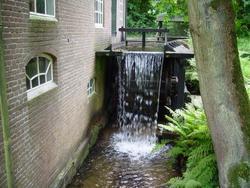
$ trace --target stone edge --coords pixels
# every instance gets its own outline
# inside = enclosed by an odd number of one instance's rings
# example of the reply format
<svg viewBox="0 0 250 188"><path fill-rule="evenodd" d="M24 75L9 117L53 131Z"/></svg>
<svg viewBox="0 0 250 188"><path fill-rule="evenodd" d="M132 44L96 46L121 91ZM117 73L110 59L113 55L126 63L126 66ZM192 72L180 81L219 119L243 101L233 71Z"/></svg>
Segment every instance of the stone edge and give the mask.
<svg viewBox="0 0 250 188"><path fill-rule="evenodd" d="M90 150L95 144L97 140L98 136L100 132L105 126L107 122L108 121L104 118L106 117L101 117L101 118L93 123L91 123L89 130L88 135L80 145L76 151L72 156L72 157L67 163L65 167L61 171L50 186L48 187L51 188L65 188L71 181L77 172L77 171L81 165L87 157L90 151Z"/></svg>

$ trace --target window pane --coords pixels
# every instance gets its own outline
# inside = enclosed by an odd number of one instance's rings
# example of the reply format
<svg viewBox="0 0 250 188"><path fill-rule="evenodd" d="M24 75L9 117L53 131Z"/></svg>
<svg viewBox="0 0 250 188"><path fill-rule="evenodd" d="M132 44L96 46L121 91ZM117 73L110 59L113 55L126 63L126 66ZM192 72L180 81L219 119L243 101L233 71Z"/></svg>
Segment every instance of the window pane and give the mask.
<svg viewBox="0 0 250 188"><path fill-rule="evenodd" d="M26 79L26 86L28 91L31 87L30 84L30 81L27 77Z"/></svg>
<svg viewBox="0 0 250 188"><path fill-rule="evenodd" d="M29 3L30 10L31 12L35 12L34 0L30 0Z"/></svg>
<svg viewBox="0 0 250 188"><path fill-rule="evenodd" d="M98 23L98 13L95 13L95 23Z"/></svg>
<svg viewBox="0 0 250 188"><path fill-rule="evenodd" d="M116 35L116 31L117 27L116 29L117 25L117 0L112 0L112 34L115 35Z"/></svg>
<svg viewBox="0 0 250 188"><path fill-rule="evenodd" d="M41 75L40 78L40 84L44 84L45 82L45 75Z"/></svg>
<svg viewBox="0 0 250 188"><path fill-rule="evenodd" d="M98 1L96 0L95 3L95 11L98 11Z"/></svg>
<svg viewBox="0 0 250 188"><path fill-rule="evenodd" d="M46 0L46 10L48 15L54 15L54 0Z"/></svg>
<svg viewBox="0 0 250 188"><path fill-rule="evenodd" d="M37 85L38 87L38 77L37 77L33 79L32 82L32 88L36 87Z"/></svg>
<svg viewBox="0 0 250 188"><path fill-rule="evenodd" d="M47 81L51 81L52 80L52 76L51 65L50 67L47 74Z"/></svg>
<svg viewBox="0 0 250 188"><path fill-rule="evenodd" d="M45 0L36 0L37 9L37 13L40 13L45 14Z"/></svg>
<svg viewBox="0 0 250 188"><path fill-rule="evenodd" d="M39 73L46 73L49 63L49 60L47 58L43 57L39 57Z"/></svg>
<svg viewBox="0 0 250 188"><path fill-rule="evenodd" d="M28 64L26 67L26 73L29 77L30 78L31 78L36 75L38 74L37 69L37 58L33 58Z"/></svg>

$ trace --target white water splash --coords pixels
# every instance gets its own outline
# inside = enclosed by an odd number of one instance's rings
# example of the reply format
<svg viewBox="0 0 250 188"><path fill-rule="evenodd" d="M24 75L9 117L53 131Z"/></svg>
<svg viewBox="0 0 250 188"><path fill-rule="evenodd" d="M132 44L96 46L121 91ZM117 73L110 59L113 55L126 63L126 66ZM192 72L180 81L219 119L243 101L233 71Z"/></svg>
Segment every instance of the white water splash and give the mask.
<svg viewBox="0 0 250 188"><path fill-rule="evenodd" d="M119 92L118 119L120 130L118 133L114 134L112 139L115 151L128 155L131 160L137 160L149 156L157 141L155 134L158 114L159 100L161 77L163 60L164 58L163 53L135 52L127 52L122 58L118 59L119 67Z"/></svg>

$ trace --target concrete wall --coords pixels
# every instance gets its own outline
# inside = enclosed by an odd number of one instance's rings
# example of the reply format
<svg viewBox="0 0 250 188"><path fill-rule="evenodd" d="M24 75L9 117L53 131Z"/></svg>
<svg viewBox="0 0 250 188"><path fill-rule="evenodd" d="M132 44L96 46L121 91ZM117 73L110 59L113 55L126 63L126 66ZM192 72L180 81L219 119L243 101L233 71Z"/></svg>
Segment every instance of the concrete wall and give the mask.
<svg viewBox="0 0 250 188"><path fill-rule="evenodd" d="M96 63L95 54L95 50L107 48L111 43L111 0L105 0L104 24L103 28L95 28L94 19L94 0L60 0L56 1L56 17L57 21L39 20L30 18L28 0L4 0L2 13L4 26L3 36L5 44L5 58L8 102L9 106L13 164L14 169L15 187L47 187L52 184L75 152L86 137L88 126L91 119L96 113L100 112L103 106L104 90L104 70L103 63ZM42 53L49 54L54 60L54 78L57 85L55 89L49 91L28 102L25 75L25 67L31 58ZM95 77L97 82L97 93L90 98L87 95L87 83L91 77ZM5 179L3 171L3 158L1 134L0 139L0 187L4 187Z"/></svg>

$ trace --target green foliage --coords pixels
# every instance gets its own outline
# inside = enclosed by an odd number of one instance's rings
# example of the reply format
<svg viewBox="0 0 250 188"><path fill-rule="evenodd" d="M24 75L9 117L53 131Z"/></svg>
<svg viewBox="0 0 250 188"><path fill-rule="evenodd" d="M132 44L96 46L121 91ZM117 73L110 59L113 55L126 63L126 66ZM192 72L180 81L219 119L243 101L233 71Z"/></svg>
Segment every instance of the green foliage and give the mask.
<svg viewBox="0 0 250 188"><path fill-rule="evenodd" d="M237 33L240 36L249 36L250 22L250 1L248 0L233 0L233 4L236 14L236 19L235 21Z"/></svg>
<svg viewBox="0 0 250 188"><path fill-rule="evenodd" d="M172 149L168 152L168 156L176 159L181 157L187 159L186 164L186 170L181 178L180 177L171 179L168 183L172 188L184 188L195 187L212 188L218 186L218 175L215 156L213 148L212 141L207 124L206 117L204 111L201 107L196 107L191 104L187 104L185 109L173 111L169 109L171 116L165 116L169 122L167 125L158 125L168 131L173 132L178 135L178 139L175 140L175 144Z"/></svg>
<svg viewBox="0 0 250 188"><path fill-rule="evenodd" d="M127 26L136 28L137 27L141 28L144 27L157 27L156 19L157 15L161 14L165 14L165 24L171 29L171 27L176 27L171 25L169 21L174 18L180 19L181 18L185 23L183 27L187 28L188 22L188 15L187 0L128 0L128 9ZM249 36L250 22L250 0L232 0L236 15L235 23L236 25L237 34L240 36ZM179 30L174 29L174 32L177 32ZM181 26L177 26L178 28Z"/></svg>
<svg viewBox="0 0 250 188"><path fill-rule="evenodd" d="M243 181L250 182L250 164L247 162L243 162L243 161L239 163L230 168L229 173L230 188L231 187L240 187L240 181L245 180Z"/></svg>
<svg viewBox="0 0 250 188"><path fill-rule="evenodd" d="M250 98L250 41L250 36L246 37L242 37L238 38L238 46L240 58L241 65L242 71L244 77L245 85L249 96Z"/></svg>
<svg viewBox="0 0 250 188"><path fill-rule="evenodd" d="M238 38L238 47L241 65L243 75L245 83L246 88L249 96L250 98L250 35L247 36ZM195 59L191 59L193 60L190 60L188 65L186 68L186 77L187 87L190 82L193 86L194 85L198 84L198 77ZM189 45L193 45L191 41L188 41Z"/></svg>
<svg viewBox="0 0 250 188"><path fill-rule="evenodd" d="M180 17L184 19L184 21L187 21L188 19L188 12L186 0L161 0L159 1L155 1L155 8L158 14L159 13L165 13L165 20L166 22L170 21L173 17Z"/></svg>
<svg viewBox="0 0 250 188"><path fill-rule="evenodd" d="M152 0L128 0L128 13L127 22L128 20L127 26L129 27L136 28L151 27L149 28L156 27L156 14L155 10L153 6Z"/></svg>
<svg viewBox="0 0 250 188"><path fill-rule="evenodd" d="M156 144L151 152L153 153L156 152L160 151L168 142L169 144L169 140L161 140L160 142Z"/></svg>
<svg viewBox="0 0 250 188"><path fill-rule="evenodd" d="M190 81L194 80L198 80L198 75L196 65L195 59L191 59L191 61L190 59L188 65L186 69L186 75L185 73L186 77L186 80L190 80Z"/></svg>

